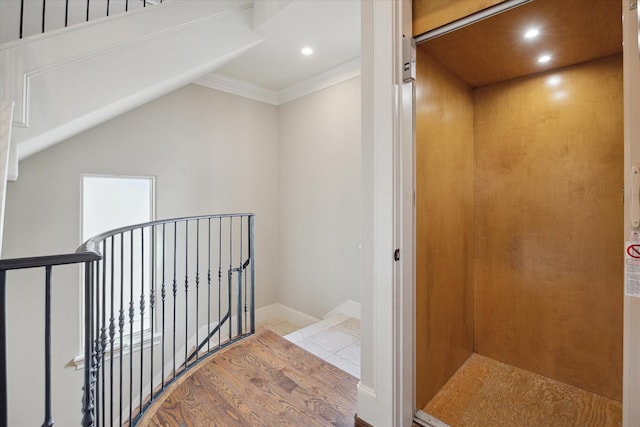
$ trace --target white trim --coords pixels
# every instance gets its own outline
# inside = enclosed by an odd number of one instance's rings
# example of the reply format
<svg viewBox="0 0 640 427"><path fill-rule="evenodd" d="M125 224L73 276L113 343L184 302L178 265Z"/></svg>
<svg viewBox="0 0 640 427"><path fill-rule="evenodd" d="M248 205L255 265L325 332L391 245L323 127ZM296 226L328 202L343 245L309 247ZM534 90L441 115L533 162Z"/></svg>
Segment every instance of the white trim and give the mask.
<svg viewBox="0 0 640 427"><path fill-rule="evenodd" d="M274 105L278 105L278 96L276 92L250 83L245 82L217 73L211 73L193 82L196 84L235 95Z"/></svg>
<svg viewBox="0 0 640 427"><path fill-rule="evenodd" d="M636 119L640 106L640 68L638 39L639 29L637 8L630 9L631 0L622 0L623 20L623 56L624 78L624 168L625 184L624 235L629 236L632 229L630 217L631 183L631 167L640 163L640 151L639 147L640 129L640 124ZM624 296L623 381L623 427L637 426L640 421L640 366L638 362L640 355L640 339L637 326L640 322L640 299L632 297ZM621 249L619 257L624 257Z"/></svg>
<svg viewBox="0 0 640 427"><path fill-rule="evenodd" d="M280 105L346 81L360 76L361 72L361 61L359 57L306 80L283 89L278 92L278 105Z"/></svg>
<svg viewBox="0 0 640 427"><path fill-rule="evenodd" d="M0 102L0 252L1 254L3 234L6 200L7 181L9 174L10 165L11 141L12 120L14 105L13 100Z"/></svg>
<svg viewBox="0 0 640 427"><path fill-rule="evenodd" d="M29 116L31 99L30 80L34 77L73 64L81 63L97 57L103 56L109 53L116 52L126 47L136 45L152 39L156 39L164 35L207 22L227 13L233 13L250 8L250 4L246 3L230 9L218 11L207 16L200 17L149 33L143 33L135 37L116 42L97 49L90 49L76 55L61 59L56 61L24 72L22 77L23 81L21 94L22 102L18 110L18 114L14 119L13 125L17 127L29 127ZM105 22L109 24L115 22L110 18L123 19L130 17L135 13L142 13L148 11L159 11L155 8L141 8L113 17L100 18L75 26L51 31L46 33L1 45L0 48L5 49L20 45L34 42L39 38L45 39L59 34L65 35L71 32L98 25ZM169 5L180 5L180 2L168 2L165 8Z"/></svg>
<svg viewBox="0 0 640 427"><path fill-rule="evenodd" d="M416 411L416 416L414 420L417 424L428 427L450 427L449 425L442 421L436 418L421 410Z"/></svg>
<svg viewBox="0 0 640 427"><path fill-rule="evenodd" d="M292 85L279 91L275 91L250 83L239 80L217 73L211 73L195 81L193 83L213 89L277 106L294 100L357 77L361 75L361 65L360 58L354 59L299 83Z"/></svg>
<svg viewBox="0 0 640 427"><path fill-rule="evenodd" d="M255 318L257 324L275 318L281 318L302 327L306 327L321 320L319 319L279 303L275 303L273 304L256 309Z"/></svg>
<svg viewBox="0 0 640 427"><path fill-rule="evenodd" d="M324 315L323 314L323 319L326 319L334 315L339 313L360 320L361 318L361 307L360 303L352 300L347 300L341 304Z"/></svg>
<svg viewBox="0 0 640 427"><path fill-rule="evenodd" d="M145 331L145 337L143 341L140 340L140 333L134 333L134 337L133 346L128 344L129 340L125 338L125 341L122 352L122 357L123 357L131 353L132 347L134 353L140 351L141 348L146 349L159 344L161 342L162 334L158 333L154 334L152 338L149 337L150 328ZM114 343L113 350L106 352L103 361L107 361L111 359L111 355L114 354L114 359L119 358L121 345L118 343ZM85 363L84 352L81 353L72 360L76 370L84 369ZM129 335L125 335L123 337L129 337Z"/></svg>
<svg viewBox="0 0 640 427"><path fill-rule="evenodd" d="M357 386L358 399L358 410L357 414L359 418L369 423L371 423L368 418L363 417L364 414L371 414L376 412L377 408L377 397L374 389L364 384L360 381Z"/></svg>

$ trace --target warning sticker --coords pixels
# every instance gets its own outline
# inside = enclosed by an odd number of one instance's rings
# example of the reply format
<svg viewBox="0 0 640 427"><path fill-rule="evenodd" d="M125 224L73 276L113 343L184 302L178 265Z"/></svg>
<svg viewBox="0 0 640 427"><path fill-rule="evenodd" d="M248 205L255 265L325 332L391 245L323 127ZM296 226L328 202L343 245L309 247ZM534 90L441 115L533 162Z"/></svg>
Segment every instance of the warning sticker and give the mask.
<svg viewBox="0 0 640 427"><path fill-rule="evenodd" d="M640 244L637 243L627 242L625 246L625 294L628 296L640 297Z"/></svg>

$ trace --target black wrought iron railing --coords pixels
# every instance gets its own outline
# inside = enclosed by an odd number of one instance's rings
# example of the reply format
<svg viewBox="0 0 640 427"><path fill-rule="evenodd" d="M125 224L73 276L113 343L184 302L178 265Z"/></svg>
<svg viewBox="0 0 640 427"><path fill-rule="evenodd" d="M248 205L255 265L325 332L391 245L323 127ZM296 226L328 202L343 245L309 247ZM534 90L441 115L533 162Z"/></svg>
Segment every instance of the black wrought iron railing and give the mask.
<svg viewBox="0 0 640 427"><path fill-rule="evenodd" d="M84 383L82 409L82 425L86 427L136 425L154 400L171 384L207 356L255 332L254 275L254 214L230 214L201 216L158 221L118 229L90 239L75 254L14 260L0 260L0 388L0 425L8 425L7 386L6 285L6 271L21 268L45 268L45 295L52 293L51 277L52 268L61 264L82 263L84 267ZM46 377L44 383L44 426L52 426L50 365L51 343L51 319L46 314L44 355ZM50 304L47 296L46 311L50 313Z"/></svg>
<svg viewBox="0 0 640 427"><path fill-rule="evenodd" d="M128 11L149 6L154 6L164 2L164 0L2 0L5 15L11 12L16 15L18 38L45 32L50 30L67 27L75 24L109 16ZM3 25L9 25L10 21L3 21Z"/></svg>

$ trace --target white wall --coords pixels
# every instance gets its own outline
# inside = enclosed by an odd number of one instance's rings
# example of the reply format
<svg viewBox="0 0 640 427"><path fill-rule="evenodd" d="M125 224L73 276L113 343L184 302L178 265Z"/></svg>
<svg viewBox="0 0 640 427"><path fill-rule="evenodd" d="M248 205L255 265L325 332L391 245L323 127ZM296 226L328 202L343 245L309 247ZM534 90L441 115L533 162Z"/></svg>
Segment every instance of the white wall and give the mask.
<svg viewBox="0 0 640 427"><path fill-rule="evenodd" d="M156 175L157 217L162 218L211 213L256 212L256 295L258 307L276 302L276 286L278 282L278 123L276 107L194 85L189 85L22 161L20 179L8 185L3 258L72 252L80 243L80 173L143 175ZM43 300L41 286L44 272L9 274L8 297L10 389L10 425L21 426L40 425L43 420L38 410L41 404ZM79 272L76 268L65 267L54 272L53 321L54 414L56 425L70 426L79 424L82 374L67 364L80 352ZM30 414L33 418L13 418L20 413ZM38 282L28 283L27 279L36 278Z"/></svg>
<svg viewBox="0 0 640 427"><path fill-rule="evenodd" d="M360 152L360 78L355 78L280 106L278 112L279 154L280 281L277 291L278 302L319 318L346 300L360 301L359 287L360 197L361 193Z"/></svg>

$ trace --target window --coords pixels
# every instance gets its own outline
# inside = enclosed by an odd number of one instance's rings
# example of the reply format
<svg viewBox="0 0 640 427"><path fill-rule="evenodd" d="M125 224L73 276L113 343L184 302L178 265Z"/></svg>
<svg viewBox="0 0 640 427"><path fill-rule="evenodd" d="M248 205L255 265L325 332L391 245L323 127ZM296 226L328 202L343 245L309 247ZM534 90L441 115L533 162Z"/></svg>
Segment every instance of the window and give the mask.
<svg viewBox="0 0 640 427"><path fill-rule="evenodd" d="M81 216L81 241L83 242L99 234L118 228L148 222L154 220L154 203L155 179L150 177L82 175ZM106 254L118 260L122 255L125 260L124 264L114 263L113 268L105 268L105 283L111 283L111 274L116 282L113 292L105 292L103 298L104 310L107 317L113 315L116 320L122 308L128 314L130 301L138 302L141 295L149 295L149 279L152 266L147 262L130 254L140 254L142 250L148 250L149 230L142 232L138 230L135 234L127 233L106 240ZM140 336L145 332L145 342L148 338L146 332L150 327L149 310L141 317L137 309L132 328L127 316L127 325L124 332L123 343L126 347L132 342L134 348L140 344ZM133 340L129 339L133 328ZM132 270L137 273L134 279ZM141 275L145 280L138 280ZM119 338L117 345L120 346Z"/></svg>

